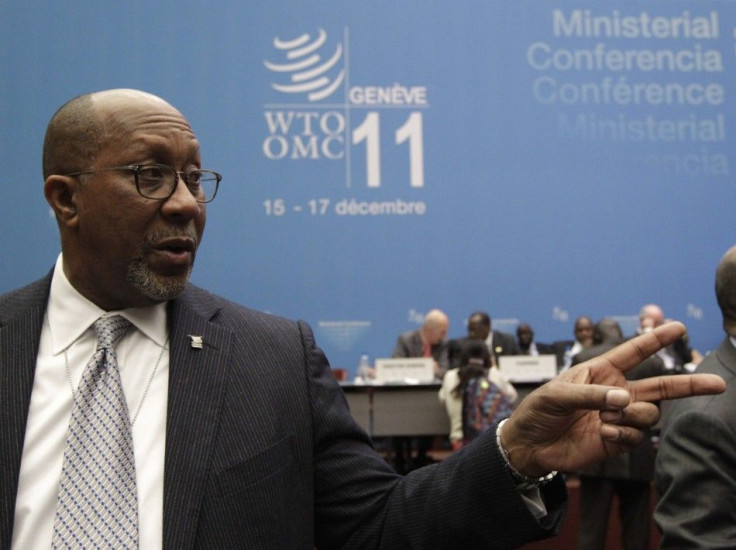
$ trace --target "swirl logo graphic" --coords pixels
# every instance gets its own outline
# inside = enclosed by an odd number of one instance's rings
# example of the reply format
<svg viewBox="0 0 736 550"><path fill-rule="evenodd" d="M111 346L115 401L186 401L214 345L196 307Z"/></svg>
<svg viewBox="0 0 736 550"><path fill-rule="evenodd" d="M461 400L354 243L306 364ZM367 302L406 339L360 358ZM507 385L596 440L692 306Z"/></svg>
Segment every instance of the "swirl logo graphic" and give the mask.
<svg viewBox="0 0 736 550"><path fill-rule="evenodd" d="M326 49L327 35L323 29L319 29L318 35L313 38L308 32L291 40L283 40L278 37L274 38L273 44L276 50L283 56L284 60L280 62L263 61L266 68L272 72L284 75L286 83L272 83L272 88L284 94L305 94L309 102L316 102L328 97L338 89L345 79L345 69L339 65L343 57L343 46L338 42L333 53L328 51L328 57L321 53Z"/></svg>

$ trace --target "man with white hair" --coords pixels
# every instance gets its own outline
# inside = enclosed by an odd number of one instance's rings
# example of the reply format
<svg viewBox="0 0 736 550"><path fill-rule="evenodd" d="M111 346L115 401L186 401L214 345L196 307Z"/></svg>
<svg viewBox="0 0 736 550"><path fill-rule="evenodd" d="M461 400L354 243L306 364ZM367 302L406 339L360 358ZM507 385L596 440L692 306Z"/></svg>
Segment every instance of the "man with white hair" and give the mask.
<svg viewBox="0 0 736 550"><path fill-rule="evenodd" d="M664 363L666 368L676 372L693 371L702 360L703 356L696 350L690 347L687 333L669 346L660 350L657 354ZM637 331L640 334L651 331L655 328L664 324L667 320L661 307L656 304L651 303L643 306L640 311L639 316L640 325Z"/></svg>
<svg viewBox="0 0 736 550"><path fill-rule="evenodd" d="M444 312L438 309L432 309L425 316L422 326L417 330L405 332L398 337L392 356L396 358L407 357L432 357L435 362L435 376L441 379L448 367L448 356L446 338L449 327L449 318Z"/></svg>

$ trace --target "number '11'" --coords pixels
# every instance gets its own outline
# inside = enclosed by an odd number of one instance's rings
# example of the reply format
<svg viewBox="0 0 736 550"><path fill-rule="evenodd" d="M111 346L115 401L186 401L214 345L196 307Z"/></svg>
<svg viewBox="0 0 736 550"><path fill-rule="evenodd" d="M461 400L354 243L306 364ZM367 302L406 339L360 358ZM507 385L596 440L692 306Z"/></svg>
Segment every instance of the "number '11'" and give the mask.
<svg viewBox="0 0 736 550"><path fill-rule="evenodd" d="M366 141L366 171L368 187L380 187L381 183L380 121L378 112L369 112L363 122L352 131L352 144L357 144ZM424 186L423 135L422 113L418 112L413 112L402 126L395 131L395 142L397 146L409 140L410 178L410 186L419 188Z"/></svg>

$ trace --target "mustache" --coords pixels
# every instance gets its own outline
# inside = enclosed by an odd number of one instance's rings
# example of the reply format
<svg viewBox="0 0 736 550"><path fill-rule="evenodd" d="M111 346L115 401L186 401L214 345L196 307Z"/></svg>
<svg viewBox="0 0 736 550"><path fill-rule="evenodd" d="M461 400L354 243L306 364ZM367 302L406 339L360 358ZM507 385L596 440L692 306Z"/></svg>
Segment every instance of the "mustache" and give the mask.
<svg viewBox="0 0 736 550"><path fill-rule="evenodd" d="M183 238L191 240L194 245L194 252L198 249L199 243L199 239L195 229L192 227L170 227L151 232L147 235L143 245L143 250L144 254L147 253L156 248L157 244L165 240L175 238Z"/></svg>

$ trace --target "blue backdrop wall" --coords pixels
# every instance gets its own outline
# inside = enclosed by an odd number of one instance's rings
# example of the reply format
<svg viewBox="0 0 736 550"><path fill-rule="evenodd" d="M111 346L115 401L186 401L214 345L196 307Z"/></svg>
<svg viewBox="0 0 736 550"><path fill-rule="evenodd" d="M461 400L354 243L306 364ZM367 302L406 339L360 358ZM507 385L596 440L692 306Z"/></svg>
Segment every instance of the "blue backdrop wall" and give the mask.
<svg viewBox="0 0 736 550"><path fill-rule="evenodd" d="M90 2L0 2L0 161L4 174L1 292L46 274L59 250L56 226L42 195L41 144L47 121L62 102L79 93L114 87L138 87L165 97L188 117L202 142L205 166L225 174L219 196L208 208L208 225L193 277L194 282L254 308L309 321L334 365L353 369L360 353L388 357L399 332L417 327L425 311L438 306L451 316L450 336L464 335L464 319L476 308L490 311L496 328L511 331L520 320L532 323L541 342L571 337L574 317L614 315L631 334L640 305L659 302L667 315L686 322L694 346L705 352L721 341L720 317L712 291L715 264L736 238L734 169L736 4L729 1L643 1L553 2L548 1L382 2L336 1Z"/></svg>

